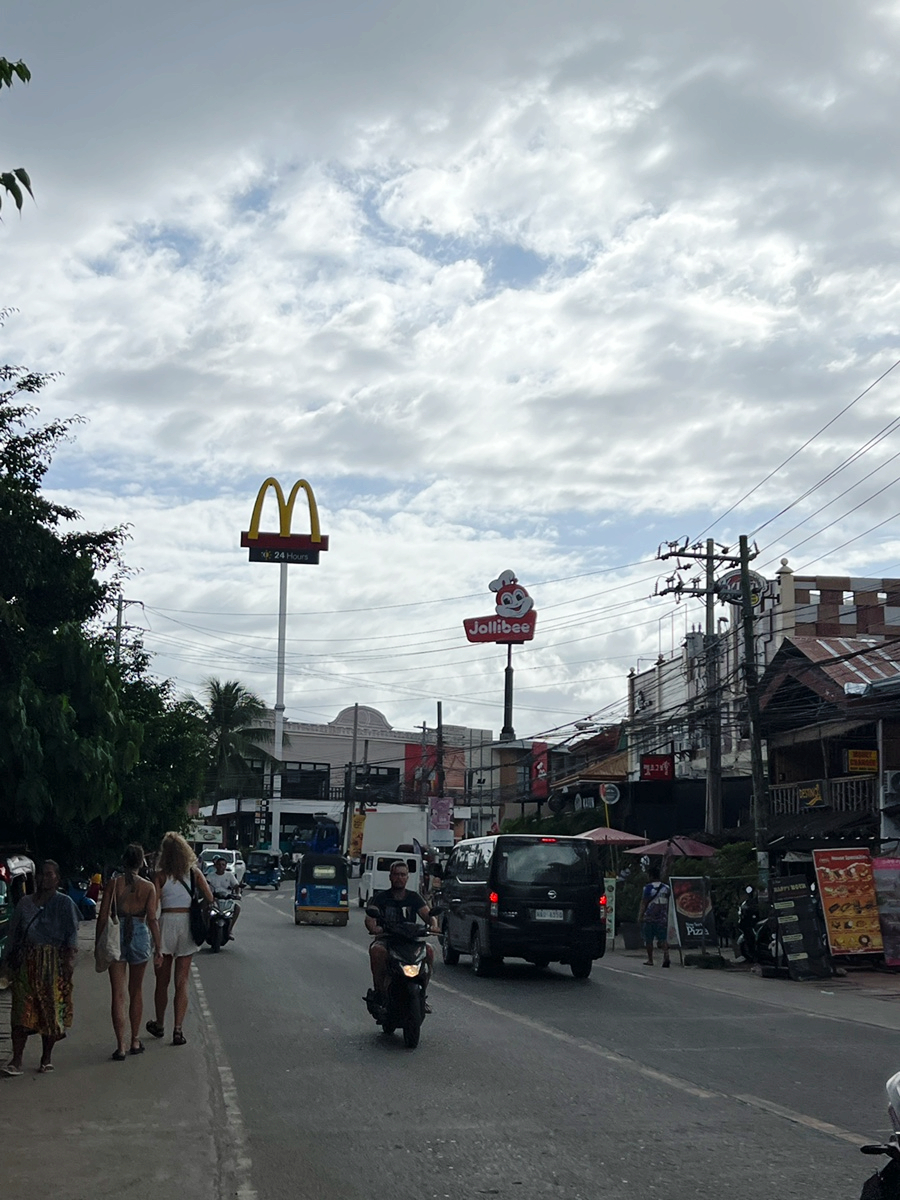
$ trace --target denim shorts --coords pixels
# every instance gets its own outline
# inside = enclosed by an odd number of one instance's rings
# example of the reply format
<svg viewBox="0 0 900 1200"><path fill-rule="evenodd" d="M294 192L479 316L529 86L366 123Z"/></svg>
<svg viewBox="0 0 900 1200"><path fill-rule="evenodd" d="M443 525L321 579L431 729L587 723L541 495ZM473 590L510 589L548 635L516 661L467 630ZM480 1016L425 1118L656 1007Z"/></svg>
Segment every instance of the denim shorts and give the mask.
<svg viewBox="0 0 900 1200"><path fill-rule="evenodd" d="M144 918L121 915L120 920L120 937L121 961L133 965L145 963L150 959L152 951L150 933Z"/></svg>
<svg viewBox="0 0 900 1200"><path fill-rule="evenodd" d="M645 921L642 923L643 939L644 945L651 945L655 939L660 948L667 941L668 929L667 921Z"/></svg>

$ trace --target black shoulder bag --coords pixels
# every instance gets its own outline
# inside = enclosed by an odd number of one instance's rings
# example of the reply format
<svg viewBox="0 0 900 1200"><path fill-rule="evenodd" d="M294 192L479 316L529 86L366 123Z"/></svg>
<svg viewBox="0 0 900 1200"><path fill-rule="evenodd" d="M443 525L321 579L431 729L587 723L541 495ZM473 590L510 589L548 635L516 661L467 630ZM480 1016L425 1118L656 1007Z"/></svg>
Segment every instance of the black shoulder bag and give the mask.
<svg viewBox="0 0 900 1200"><path fill-rule="evenodd" d="M201 946L206 939L208 930L208 919L201 896L197 892L195 884L194 871L193 866L189 873L190 882L189 893L191 898L189 916L190 929L192 938L196 945Z"/></svg>

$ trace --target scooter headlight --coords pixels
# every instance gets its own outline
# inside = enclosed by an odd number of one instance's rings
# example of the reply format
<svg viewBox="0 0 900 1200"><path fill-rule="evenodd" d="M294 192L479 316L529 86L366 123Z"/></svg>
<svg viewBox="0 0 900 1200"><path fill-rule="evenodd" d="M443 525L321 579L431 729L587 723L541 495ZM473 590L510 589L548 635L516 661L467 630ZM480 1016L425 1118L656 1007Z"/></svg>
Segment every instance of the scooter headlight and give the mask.
<svg viewBox="0 0 900 1200"><path fill-rule="evenodd" d="M402 964L402 970L405 976L410 978L415 977L420 973L420 964Z"/></svg>

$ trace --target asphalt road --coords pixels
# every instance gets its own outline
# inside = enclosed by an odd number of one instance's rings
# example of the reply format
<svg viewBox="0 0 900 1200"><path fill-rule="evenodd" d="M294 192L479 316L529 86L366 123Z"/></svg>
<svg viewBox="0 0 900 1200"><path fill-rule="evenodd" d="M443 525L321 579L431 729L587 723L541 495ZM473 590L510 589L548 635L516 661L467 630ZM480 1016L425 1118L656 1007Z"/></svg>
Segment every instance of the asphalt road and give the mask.
<svg viewBox="0 0 900 1200"><path fill-rule="evenodd" d="M438 964L420 1047L407 1052L400 1036L383 1037L361 1000L369 981L362 913L354 907L346 930L293 925L290 886L277 892L247 892L236 941L220 954L195 957L232 1129L239 1141L243 1200L371 1200L375 1197L567 1197L734 1197L739 1200L797 1197L836 1200L857 1197L869 1167L853 1144L886 1130L882 1083L898 1065L897 1031L859 1020L786 1009L765 1001L701 988L680 968L640 972L633 959L613 955L596 965L590 981L575 981L563 967L541 972L511 961L496 978L475 979L464 960L454 969Z"/></svg>

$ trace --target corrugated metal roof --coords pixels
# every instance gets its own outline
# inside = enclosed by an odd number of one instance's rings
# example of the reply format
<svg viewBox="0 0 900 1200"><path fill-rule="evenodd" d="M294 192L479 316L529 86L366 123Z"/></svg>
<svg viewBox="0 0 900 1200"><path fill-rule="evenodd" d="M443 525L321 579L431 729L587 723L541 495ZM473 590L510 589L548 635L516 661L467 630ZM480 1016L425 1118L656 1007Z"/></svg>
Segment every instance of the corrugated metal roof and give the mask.
<svg viewBox="0 0 900 1200"><path fill-rule="evenodd" d="M842 688L847 684L867 685L896 679L900 681L900 643L880 644L867 639L851 638L831 638L798 636L789 639L810 661L816 663L824 673Z"/></svg>

